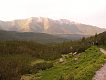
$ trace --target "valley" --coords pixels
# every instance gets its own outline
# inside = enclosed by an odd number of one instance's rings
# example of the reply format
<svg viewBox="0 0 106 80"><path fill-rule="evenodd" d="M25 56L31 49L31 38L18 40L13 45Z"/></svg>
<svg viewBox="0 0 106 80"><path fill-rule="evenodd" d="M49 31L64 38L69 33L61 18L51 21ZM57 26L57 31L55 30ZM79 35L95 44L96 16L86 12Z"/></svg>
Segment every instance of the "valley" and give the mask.
<svg viewBox="0 0 106 80"><path fill-rule="evenodd" d="M0 43L0 75L1 73L0 79L2 80L6 79L4 80L92 80L94 75L95 75L96 71L100 69L103 64L105 63L106 55L101 52L99 48L99 47L103 47L105 50L106 40L106 32L102 32L104 33L97 34L93 36L85 38L84 37L81 39L74 41L68 41L56 43L49 43L44 44L29 40L30 41L24 40L1 40Z"/></svg>

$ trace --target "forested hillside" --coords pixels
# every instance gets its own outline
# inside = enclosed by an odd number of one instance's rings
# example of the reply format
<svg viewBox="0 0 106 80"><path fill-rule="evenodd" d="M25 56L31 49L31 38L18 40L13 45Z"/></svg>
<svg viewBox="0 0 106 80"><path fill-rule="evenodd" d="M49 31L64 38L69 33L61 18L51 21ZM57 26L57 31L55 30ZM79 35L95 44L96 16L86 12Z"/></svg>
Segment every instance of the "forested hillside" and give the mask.
<svg viewBox="0 0 106 80"><path fill-rule="evenodd" d="M75 74L77 71L80 72L77 76L75 80L84 80L85 77L87 79L89 76L90 75L90 78L87 80L90 80L92 75L94 74L94 71L100 67L104 62L105 56L101 54L98 48L96 47L91 47L92 46L101 46L106 45L106 32L103 32L103 33L87 38L82 38L81 40L75 41L71 41L59 43L45 44L38 43L34 41L24 41L20 40L6 41L1 40L0 43L0 79L3 80L20 80L22 75L29 74L35 74L39 72L39 70L45 70L50 68L53 67L53 69L49 69L55 72L57 69L58 71L58 66L53 65L58 62L57 60L63 56L61 55L67 55L68 53L72 53L69 59L65 59L69 61L67 62L66 61L66 65L62 65L62 67L60 63L59 65L60 67L59 71L64 69L64 66L65 66L66 72L69 70L70 70L70 74L74 75L74 71L71 71L71 70L71 68L76 70ZM79 58L79 62L77 62L75 63L73 68L69 66L72 63L67 63L70 62L71 60L73 64L74 62L73 58L75 61L77 56ZM41 78L41 80L47 80L46 77L48 74L48 70L47 72L41 72L44 78ZM93 71L93 73L89 72L92 73L88 75L86 74L88 74L88 72L84 73L83 72L84 71L89 70L89 69L93 69ZM97 62L97 67L95 70L93 67L95 61L96 61L100 61L99 63ZM85 66L85 68L83 71L81 66L86 65L84 64L88 63L89 67ZM39 63L31 65L33 64L30 64L34 61L36 62L37 59ZM54 79L53 76L54 78L54 74L53 72L52 78L51 80L56 80L58 79ZM58 80L59 80L61 80L60 78L62 78L61 76L63 75L63 76L67 74L62 74L59 78ZM76 53L76 56L73 56L73 53ZM84 76L81 78L82 75L87 75L88 76ZM90 63L89 61L88 61L89 59L92 60ZM41 63L39 59L43 60L43 63L41 60ZM95 60L91 59L95 57ZM85 58L84 56L89 56ZM91 67L90 65L89 65L92 63ZM89 49L86 51L84 50ZM79 63L78 64L78 65L75 64ZM57 73L56 77L58 75ZM70 77L73 78L73 76ZM91 48L89 48L90 46ZM44 76L45 74L46 76ZM47 79L49 80L51 79ZM63 80L65 80L64 78ZM82 54L79 54L80 53ZM98 59L99 58L101 59Z"/></svg>
<svg viewBox="0 0 106 80"><path fill-rule="evenodd" d="M64 38L65 37L60 37L55 35L43 33L38 33L28 32L24 32L20 33L22 32L8 31L0 30L0 40L8 40L6 41L18 40L29 41L33 41L41 43L54 43L58 42L56 43L61 42L69 40ZM82 37L77 38L79 39ZM74 38L71 39L74 40Z"/></svg>

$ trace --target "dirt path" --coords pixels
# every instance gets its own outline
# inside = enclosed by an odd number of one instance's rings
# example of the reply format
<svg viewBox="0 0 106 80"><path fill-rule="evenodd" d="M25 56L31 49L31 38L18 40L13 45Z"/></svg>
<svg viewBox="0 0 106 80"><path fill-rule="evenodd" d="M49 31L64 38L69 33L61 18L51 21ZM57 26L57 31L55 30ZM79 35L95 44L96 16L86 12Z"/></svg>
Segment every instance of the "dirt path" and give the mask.
<svg viewBox="0 0 106 80"><path fill-rule="evenodd" d="M98 70L92 80L106 80L106 63L105 63L102 68ZM105 50L101 48L100 47L100 51L105 54L106 54L106 50Z"/></svg>

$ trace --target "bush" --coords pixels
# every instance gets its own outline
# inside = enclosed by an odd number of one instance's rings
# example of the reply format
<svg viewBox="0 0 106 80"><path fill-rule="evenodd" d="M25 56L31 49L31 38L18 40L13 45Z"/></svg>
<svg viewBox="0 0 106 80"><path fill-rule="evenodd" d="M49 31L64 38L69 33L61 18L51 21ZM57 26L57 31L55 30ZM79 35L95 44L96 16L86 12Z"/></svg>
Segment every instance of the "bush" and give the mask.
<svg viewBox="0 0 106 80"><path fill-rule="evenodd" d="M53 67L53 63L41 62L43 63L37 63L36 65L32 66L31 71L31 73L36 73L40 70L45 70L50 68Z"/></svg>
<svg viewBox="0 0 106 80"><path fill-rule="evenodd" d="M70 73L66 78L65 80L75 80L74 77L74 75Z"/></svg>
<svg viewBox="0 0 106 80"><path fill-rule="evenodd" d="M29 63L28 64L29 60L27 57L28 55L27 56L23 55L25 56L21 55L20 56L18 55L10 55L12 56L8 55L4 55L6 56L0 56L0 80L20 80L21 76L22 75L27 73L27 70L26 69Z"/></svg>

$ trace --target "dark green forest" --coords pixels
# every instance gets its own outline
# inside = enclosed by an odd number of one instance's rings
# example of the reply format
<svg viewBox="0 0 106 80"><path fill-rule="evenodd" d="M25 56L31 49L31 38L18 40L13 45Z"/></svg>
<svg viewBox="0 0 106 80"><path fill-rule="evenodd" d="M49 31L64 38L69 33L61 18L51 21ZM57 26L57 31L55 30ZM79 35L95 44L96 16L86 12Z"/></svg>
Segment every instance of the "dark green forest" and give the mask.
<svg viewBox="0 0 106 80"><path fill-rule="evenodd" d="M96 46L104 46L105 48L106 42L106 32L102 32L104 33L96 34L93 36L86 38L83 37L83 38L77 41L67 41L59 43L44 44L33 41L18 40L8 41L1 40L0 43L0 80L20 80L21 76L24 74L36 73L40 70L45 70L52 67L54 65L50 62L45 62L38 64L37 64L34 66L30 66L32 60L33 61L35 59L44 59L46 61L52 61L57 59L60 58L62 54L67 54L71 52L75 52L79 53L83 52L90 47L95 45Z"/></svg>

